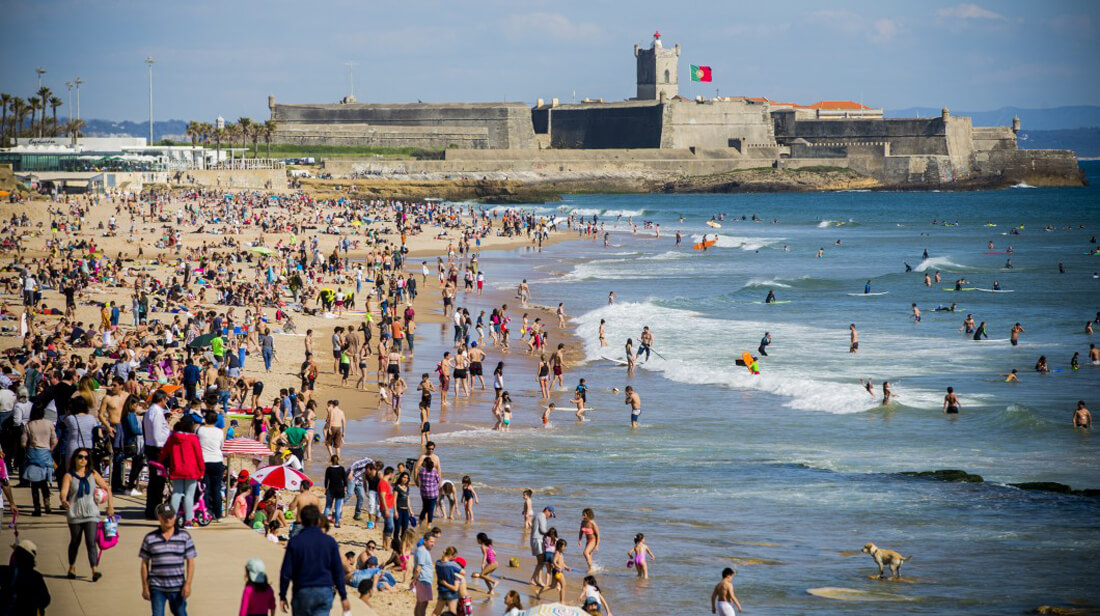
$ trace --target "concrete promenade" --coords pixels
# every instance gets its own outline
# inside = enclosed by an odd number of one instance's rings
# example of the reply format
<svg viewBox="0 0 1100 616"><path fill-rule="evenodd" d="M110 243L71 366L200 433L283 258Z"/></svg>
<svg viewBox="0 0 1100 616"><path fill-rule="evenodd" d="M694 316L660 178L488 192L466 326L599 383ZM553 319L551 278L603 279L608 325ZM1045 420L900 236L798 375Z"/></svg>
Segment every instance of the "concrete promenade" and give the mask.
<svg viewBox="0 0 1100 616"><path fill-rule="evenodd" d="M143 536L156 527L156 523L142 519L144 497L116 496L116 512L122 516L119 544L103 553L99 567L104 576L96 583L91 582L86 553L82 544L77 559L77 580L66 580L69 533L64 515L55 508L52 515L31 518L30 490L13 488L17 504L21 507L18 526L20 539L31 539L38 547L37 568L44 576L52 598L47 614L70 616L110 616L150 614L150 604L141 598L139 549ZM197 548L196 573L187 612L194 615L238 614L244 579L244 566L248 559L258 557L265 561L272 585L278 593L278 573L284 550L231 518L190 532ZM0 532L0 562L8 563L14 539L12 529L8 528L10 512L5 511L3 528ZM358 599L353 589L348 588L353 614L363 615L370 612ZM333 605L332 615L342 614L338 596ZM56 490L51 498L56 506Z"/></svg>

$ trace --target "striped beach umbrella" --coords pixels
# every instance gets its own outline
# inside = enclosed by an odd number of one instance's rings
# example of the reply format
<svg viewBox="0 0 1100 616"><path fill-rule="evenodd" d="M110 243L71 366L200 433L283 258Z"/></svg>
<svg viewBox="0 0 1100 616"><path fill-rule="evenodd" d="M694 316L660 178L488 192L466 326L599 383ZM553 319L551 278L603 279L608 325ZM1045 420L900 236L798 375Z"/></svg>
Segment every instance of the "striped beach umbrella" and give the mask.
<svg viewBox="0 0 1100 616"><path fill-rule="evenodd" d="M253 439L242 437L225 441L222 448L223 455L248 455L260 457L273 455L273 451L262 443Z"/></svg>
<svg viewBox="0 0 1100 616"><path fill-rule="evenodd" d="M296 491L301 489L302 485L310 486L313 482L303 473L284 465L273 465L261 468L252 475L252 480L262 485L279 489L286 489Z"/></svg>

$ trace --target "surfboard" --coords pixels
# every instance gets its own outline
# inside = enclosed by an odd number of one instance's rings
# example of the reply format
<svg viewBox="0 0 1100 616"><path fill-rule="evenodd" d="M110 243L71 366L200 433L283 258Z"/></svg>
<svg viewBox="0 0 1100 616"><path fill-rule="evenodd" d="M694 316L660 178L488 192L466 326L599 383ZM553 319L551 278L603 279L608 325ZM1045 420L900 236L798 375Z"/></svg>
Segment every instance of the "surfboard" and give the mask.
<svg viewBox="0 0 1100 616"><path fill-rule="evenodd" d="M851 588L832 587L808 588L806 593L819 597L843 601L866 602L903 602L912 601L912 598L897 594L880 591L870 591Z"/></svg>
<svg viewBox="0 0 1100 616"><path fill-rule="evenodd" d="M716 240L709 240L705 242L696 243L693 247L696 249L701 249L713 246L716 244Z"/></svg>
<svg viewBox="0 0 1100 616"><path fill-rule="evenodd" d="M990 343L1007 342L1011 339L1006 338L1002 339L990 339L972 340L976 342Z"/></svg>
<svg viewBox="0 0 1100 616"><path fill-rule="evenodd" d="M987 250L986 249L985 254L1014 254L1007 251L993 250Z"/></svg>
<svg viewBox="0 0 1100 616"><path fill-rule="evenodd" d="M862 296L880 296L885 295L889 293L887 290L883 292L859 293L849 293L846 295L859 297Z"/></svg>
<svg viewBox="0 0 1100 616"><path fill-rule="evenodd" d="M747 351L742 352L741 360L745 363L742 365L748 366L752 364L754 360L752 354Z"/></svg>
<svg viewBox="0 0 1100 616"><path fill-rule="evenodd" d="M977 289L973 287L964 287L957 290L960 291L972 291ZM943 290L948 291L956 291L956 289L952 287L953 288L943 288Z"/></svg>
<svg viewBox="0 0 1100 616"><path fill-rule="evenodd" d="M710 220L706 222L707 225L713 228L721 228L722 226L721 224L713 220Z"/></svg>
<svg viewBox="0 0 1100 616"><path fill-rule="evenodd" d="M995 289L975 288L974 290L983 292L996 293L1009 293L1014 292L1014 290L1000 289Z"/></svg>
<svg viewBox="0 0 1100 616"><path fill-rule="evenodd" d="M755 301L749 303L756 304L787 304L792 302L792 300L782 300L780 301L767 302L765 301Z"/></svg>
<svg viewBox="0 0 1100 616"><path fill-rule="evenodd" d="M624 360L616 359L605 356L600 356L604 359L621 365L628 365L628 362Z"/></svg>

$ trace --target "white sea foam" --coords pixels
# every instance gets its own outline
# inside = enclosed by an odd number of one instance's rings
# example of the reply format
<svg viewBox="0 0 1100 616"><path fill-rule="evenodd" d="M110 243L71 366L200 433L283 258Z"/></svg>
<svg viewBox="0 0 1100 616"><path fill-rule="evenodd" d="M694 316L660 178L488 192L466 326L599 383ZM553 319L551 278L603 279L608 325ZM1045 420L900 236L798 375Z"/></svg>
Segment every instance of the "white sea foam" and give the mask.
<svg viewBox="0 0 1100 616"><path fill-rule="evenodd" d="M966 266L955 263L950 261L949 257L933 257L925 259L913 269L918 272L923 272L929 269L938 269L952 271L961 271L966 269Z"/></svg>
<svg viewBox="0 0 1100 616"><path fill-rule="evenodd" d="M768 288L773 287L790 288L793 286L787 282L781 282L782 280L786 280L792 282L796 280L805 280L809 278L809 276L802 276L794 279L772 278L753 278L747 281L742 288L757 287Z"/></svg>
<svg viewBox="0 0 1100 616"><path fill-rule="evenodd" d="M1012 186L1012 188L1024 189L1037 188L1034 186L1030 185L1025 182L1021 182Z"/></svg>
<svg viewBox="0 0 1100 616"><path fill-rule="evenodd" d="M715 247L724 248L738 248L748 251L753 251L773 246L784 241L784 238L734 236L719 234L715 236L707 233L708 240L716 240ZM697 234L692 236L693 242L701 242L703 238L703 234Z"/></svg>
<svg viewBox="0 0 1100 616"><path fill-rule="evenodd" d="M630 217L643 216L646 212L646 210L620 209L608 209L603 211L602 216L611 217L616 217L621 216L625 218Z"/></svg>
<svg viewBox="0 0 1100 616"><path fill-rule="evenodd" d="M662 307L652 303L621 302L586 313L575 320L588 360L594 360L609 352L598 345L599 320L606 320L608 337L615 339L636 335L643 325L649 325L658 337L654 346L666 359L655 356L640 368L660 372L667 378L682 383L720 386L771 393L786 398L785 406L793 409L843 414L867 411L878 407L881 399L870 397L860 384L860 378L872 378L878 388L883 380L890 380L901 403L918 408L936 408L942 401L942 393L908 387L898 378L925 374L944 367L942 343L934 339L879 332L864 332L860 354L847 354L848 334L846 329L831 330L799 324L715 319L689 311ZM772 353L783 347L782 359L763 358L761 375L752 375L733 361L745 350L755 353L762 332L770 331L773 338ZM960 348L952 353L951 362L969 366L985 351L977 345ZM900 356L896 349L907 350Z"/></svg>

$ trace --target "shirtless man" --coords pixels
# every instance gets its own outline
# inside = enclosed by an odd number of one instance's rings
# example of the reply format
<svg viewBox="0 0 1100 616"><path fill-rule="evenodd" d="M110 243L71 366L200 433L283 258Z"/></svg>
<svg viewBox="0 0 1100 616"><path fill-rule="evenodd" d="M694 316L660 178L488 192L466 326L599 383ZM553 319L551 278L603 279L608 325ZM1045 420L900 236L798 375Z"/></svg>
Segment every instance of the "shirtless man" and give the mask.
<svg viewBox="0 0 1100 616"><path fill-rule="evenodd" d="M602 347L607 347L608 345L606 341L606 324L604 319L601 319L599 326L599 335L598 335L601 348Z"/></svg>
<svg viewBox="0 0 1100 616"><path fill-rule="evenodd" d="M411 472L414 483L418 484L419 472L425 460L431 459L435 469L439 470L441 477L442 474L440 458L435 454L436 444L432 441L428 441L425 445L425 452L420 455Z"/></svg>
<svg viewBox="0 0 1100 616"><path fill-rule="evenodd" d="M712 614L718 614L718 616L735 616L736 612L733 607L735 604L737 610L744 610L735 595L732 580L736 572L731 568L725 568L722 572L722 579L715 587L712 593L711 600Z"/></svg>
<svg viewBox="0 0 1100 616"><path fill-rule="evenodd" d="M640 395L633 390L632 386L627 386L625 389L625 395L626 395L624 403L630 406L631 410L631 428L638 428L638 421L641 411L641 402Z"/></svg>
<svg viewBox="0 0 1100 616"><path fill-rule="evenodd" d="M1010 340L1012 346L1017 346L1019 341L1019 334L1025 332L1025 330L1018 321L1011 329Z"/></svg>
<svg viewBox="0 0 1100 616"><path fill-rule="evenodd" d="M1084 400L1078 402L1078 406L1073 416L1073 428L1091 429L1092 420L1090 411L1086 407Z"/></svg>
<svg viewBox="0 0 1100 616"><path fill-rule="evenodd" d="M291 529L291 536L295 535L301 528L300 514L302 509L309 505L313 505L323 510L322 505L317 497L310 489L310 484L303 482L299 492L290 504L290 510L294 513L295 522Z"/></svg>
<svg viewBox="0 0 1100 616"><path fill-rule="evenodd" d="M1090 344L1089 356L1090 360L1093 365L1100 365L1100 348L1097 348L1095 344Z"/></svg>
<svg viewBox="0 0 1100 616"><path fill-rule="evenodd" d="M646 357L645 361L648 362L650 355L652 346L654 341L654 337L648 326L644 326L639 338L639 345L637 355L640 356L644 352Z"/></svg>
<svg viewBox="0 0 1100 616"><path fill-rule="evenodd" d="M858 333L856 327L854 324L850 324L850 346L849 353L857 353L859 348Z"/></svg>
<svg viewBox="0 0 1100 616"><path fill-rule="evenodd" d="M952 388L954 387L947 387L947 392L944 398L943 408L943 412L947 414L958 414L960 409L960 404L958 399Z"/></svg>
<svg viewBox="0 0 1100 616"><path fill-rule="evenodd" d="M441 407L448 405L447 397L453 368L455 364L451 356L450 352L444 352L442 360L437 365L437 369L440 386L441 402Z"/></svg>
<svg viewBox="0 0 1100 616"><path fill-rule="evenodd" d="M519 298L522 306L526 307L530 296L530 290L528 285L526 279L523 280L519 286L518 291Z"/></svg>
<svg viewBox="0 0 1100 616"><path fill-rule="evenodd" d="M912 317L918 324L921 320L921 313L916 303L912 303Z"/></svg>
<svg viewBox="0 0 1100 616"><path fill-rule="evenodd" d="M116 376L112 381L102 402L98 411L98 418L101 424L107 427L110 440L108 441L113 463L112 470L112 490L117 493L122 493L122 466L123 462L124 436L121 426L121 415L124 404L129 395L123 388L124 382L121 378Z"/></svg>
<svg viewBox="0 0 1100 616"><path fill-rule="evenodd" d="M470 362L468 379L472 387L475 377L480 384L482 392L485 390L485 384L483 376L483 363L486 357L485 352L474 342L468 352L468 357Z"/></svg>
<svg viewBox="0 0 1100 616"><path fill-rule="evenodd" d="M342 445L344 440L346 425L346 416L343 410L339 408L339 400L330 400L327 404L327 415L324 428L325 440L326 447L330 456L340 456Z"/></svg>

